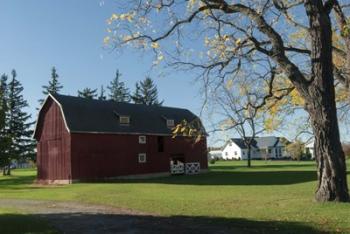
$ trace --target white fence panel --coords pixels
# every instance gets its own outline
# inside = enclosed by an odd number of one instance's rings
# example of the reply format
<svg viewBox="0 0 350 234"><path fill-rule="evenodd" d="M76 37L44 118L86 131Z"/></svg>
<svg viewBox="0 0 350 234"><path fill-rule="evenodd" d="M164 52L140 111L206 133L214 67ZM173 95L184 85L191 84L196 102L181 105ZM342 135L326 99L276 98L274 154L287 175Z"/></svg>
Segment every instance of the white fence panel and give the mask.
<svg viewBox="0 0 350 234"><path fill-rule="evenodd" d="M190 163L185 163L185 174L198 174L200 171L200 163L198 162L192 162Z"/></svg>
<svg viewBox="0 0 350 234"><path fill-rule="evenodd" d="M185 170L184 169L184 164L175 164L177 165L173 164L175 165L171 165L171 174L184 174Z"/></svg>

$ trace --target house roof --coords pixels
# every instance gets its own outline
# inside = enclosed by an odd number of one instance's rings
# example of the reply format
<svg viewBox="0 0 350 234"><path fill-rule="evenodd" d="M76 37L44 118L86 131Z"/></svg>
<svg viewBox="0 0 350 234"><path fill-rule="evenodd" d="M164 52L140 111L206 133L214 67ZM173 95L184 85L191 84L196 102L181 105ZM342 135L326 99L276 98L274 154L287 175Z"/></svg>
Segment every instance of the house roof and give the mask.
<svg viewBox="0 0 350 234"><path fill-rule="evenodd" d="M231 141L235 143L236 145L242 149L246 149L247 147L247 146L242 138L231 138ZM251 146L255 147L256 143L253 139Z"/></svg>
<svg viewBox="0 0 350 234"><path fill-rule="evenodd" d="M282 137L269 136L267 137L258 137L254 138L251 145L255 148L263 148L274 147L281 141ZM231 138L230 140L233 142L242 149L246 149L247 147L247 146L242 138Z"/></svg>
<svg viewBox="0 0 350 234"><path fill-rule="evenodd" d="M60 106L65 122L67 128L69 132L84 133L100 133L139 134L171 135L171 129L167 128L166 121L168 119L173 119L176 124L183 120L192 121L198 117L188 110L184 109L161 106L149 106L141 104L134 104L121 102L96 100L87 99L79 97L69 96L57 94L50 94L45 103L50 97ZM130 124L126 125L120 124L118 120L120 116L130 116ZM38 122L40 117L40 111L39 115Z"/></svg>

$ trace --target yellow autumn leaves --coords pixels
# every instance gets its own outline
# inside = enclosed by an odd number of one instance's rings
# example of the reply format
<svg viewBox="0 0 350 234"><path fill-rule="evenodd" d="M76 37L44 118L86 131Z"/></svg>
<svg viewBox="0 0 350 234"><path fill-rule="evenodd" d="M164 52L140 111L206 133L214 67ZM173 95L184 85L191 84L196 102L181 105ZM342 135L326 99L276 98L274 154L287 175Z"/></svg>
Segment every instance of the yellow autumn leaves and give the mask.
<svg viewBox="0 0 350 234"><path fill-rule="evenodd" d="M172 137L174 138L178 136L182 136L189 137L195 139L195 142L198 142L206 133L204 132L200 122L198 119L196 119L191 122L189 122L184 119L172 129Z"/></svg>
<svg viewBox="0 0 350 234"><path fill-rule="evenodd" d="M133 20L136 14L133 10L132 12L121 14L117 14L113 13L109 19L107 19L107 24L110 25L115 21L118 20L126 20L130 22L133 22Z"/></svg>

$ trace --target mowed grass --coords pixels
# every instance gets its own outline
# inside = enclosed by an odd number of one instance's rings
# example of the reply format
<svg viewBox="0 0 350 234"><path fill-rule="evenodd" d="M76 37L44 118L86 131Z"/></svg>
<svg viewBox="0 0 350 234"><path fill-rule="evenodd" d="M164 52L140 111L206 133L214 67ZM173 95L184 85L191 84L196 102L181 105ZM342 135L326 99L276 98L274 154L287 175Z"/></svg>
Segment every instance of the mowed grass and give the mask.
<svg viewBox="0 0 350 234"><path fill-rule="evenodd" d="M317 231L350 233L350 204L338 203L327 203L321 204L314 201L314 193L317 182L315 162L276 161L252 161L252 168L246 168L244 161L219 162L210 166L210 171L204 174L188 176L177 176L155 179L131 180L122 180L106 183L83 183L61 186L41 186L32 184L36 174L35 170L14 170L11 177L0 177L0 198L79 201L88 203L109 205L117 207L128 208L165 216L186 216L195 217L216 222L224 221L230 223L239 222L243 220L249 225L257 225L257 232L264 223L291 231L295 230L309 232L311 227Z"/></svg>

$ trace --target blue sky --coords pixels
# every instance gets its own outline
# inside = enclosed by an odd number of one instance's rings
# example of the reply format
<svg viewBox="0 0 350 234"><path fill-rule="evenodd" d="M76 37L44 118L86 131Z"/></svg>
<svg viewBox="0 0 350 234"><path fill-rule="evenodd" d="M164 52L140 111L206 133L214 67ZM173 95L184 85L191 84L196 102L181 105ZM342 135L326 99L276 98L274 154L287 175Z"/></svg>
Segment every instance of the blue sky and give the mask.
<svg viewBox="0 0 350 234"><path fill-rule="evenodd" d="M102 85L106 86L114 76L117 67L123 75L122 78L129 88L133 89L135 82L150 74L158 86L160 99L165 99L164 105L187 108L198 114L202 103L200 96L199 89L190 73L173 73L160 76L161 70L156 68L151 70L152 60L149 56L126 50L121 54L103 48L103 38L107 35L106 31L107 27L106 20L115 10L116 5L114 1L88 0L62 0L58 1L36 0L0 0L0 72L9 74L14 67L17 71L18 77L25 89L24 94L30 105L30 111L35 118L38 105L37 100L42 97L42 85L47 84L52 66L55 66L60 76L60 81L64 86L62 93L76 95L77 90L85 87L98 88Z"/></svg>
<svg viewBox="0 0 350 234"><path fill-rule="evenodd" d="M203 101L201 97L198 84L194 83L194 74L189 73L173 72L162 75L161 67L150 70L153 60L149 55L139 53L129 50L124 50L122 54L103 48L103 39L107 34L106 30L108 26L105 21L116 11L116 2L111 0L62 0L58 1L38 0L0 0L0 74L5 73L9 74L14 67L17 71L18 77L24 87L24 95L30 106L29 110L36 118L38 103L38 99L42 98L42 90L41 86L47 84L52 66L55 66L60 76L60 81L64 86L62 93L76 95L78 89L82 89L86 87L98 88L102 85L106 86L113 78L117 68L123 74L122 79L132 91L136 82L149 75L154 79L158 87L160 99L165 99L164 105L186 108L199 115ZM209 145L221 138L225 140L225 133L209 137ZM343 137L348 138L348 132L343 129ZM209 129L209 122L204 119L204 123Z"/></svg>

